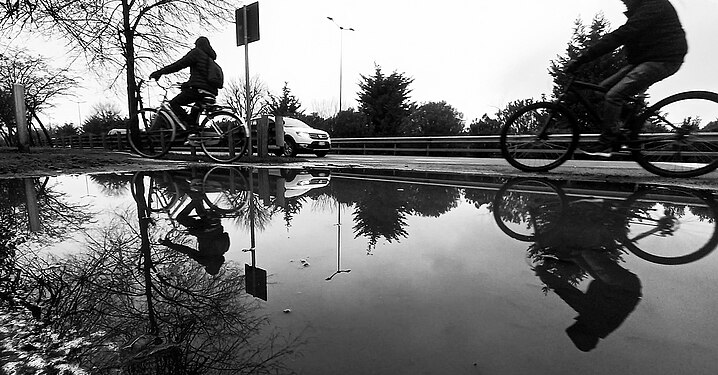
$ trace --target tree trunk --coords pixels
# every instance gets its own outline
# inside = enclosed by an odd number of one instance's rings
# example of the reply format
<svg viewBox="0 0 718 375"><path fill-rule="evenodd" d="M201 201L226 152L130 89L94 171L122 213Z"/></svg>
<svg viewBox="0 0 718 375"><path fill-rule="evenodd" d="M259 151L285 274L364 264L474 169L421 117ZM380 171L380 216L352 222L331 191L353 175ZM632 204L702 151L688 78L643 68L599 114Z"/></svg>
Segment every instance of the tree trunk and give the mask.
<svg viewBox="0 0 718 375"><path fill-rule="evenodd" d="M123 24L123 32L125 40L124 52L127 69L126 73L128 106L130 135L133 139L138 136L139 132L138 117L138 108L137 87L135 79L134 35L134 31L131 26L130 21L130 10L131 6L128 0L122 0Z"/></svg>
<svg viewBox="0 0 718 375"><path fill-rule="evenodd" d="M53 147L53 142L51 137L48 131L44 125L40 120L37 115L36 112L32 111L32 117L36 120L44 134L48 142L48 146Z"/></svg>

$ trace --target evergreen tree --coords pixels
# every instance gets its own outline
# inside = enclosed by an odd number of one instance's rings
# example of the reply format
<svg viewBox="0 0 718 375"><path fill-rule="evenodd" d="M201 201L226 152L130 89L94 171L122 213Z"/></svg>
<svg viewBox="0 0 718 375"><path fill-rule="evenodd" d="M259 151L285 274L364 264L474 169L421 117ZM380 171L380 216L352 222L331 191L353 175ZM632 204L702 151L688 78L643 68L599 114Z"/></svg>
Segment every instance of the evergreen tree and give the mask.
<svg viewBox="0 0 718 375"><path fill-rule="evenodd" d="M270 94L267 103L267 107L271 114L275 115L293 117L300 117L304 112L300 110L301 104L297 98L292 94L287 82L286 81L282 90L282 94L280 98Z"/></svg>
<svg viewBox="0 0 718 375"><path fill-rule="evenodd" d="M359 98L359 111L365 115L373 135L382 136L392 136L399 135L402 122L409 116L412 106L409 95L411 91L409 87L413 79L395 71L387 76L381 71L381 67L377 65L373 76L367 76L361 75Z"/></svg>
<svg viewBox="0 0 718 375"><path fill-rule="evenodd" d="M331 133L332 137L366 137L372 135L371 130L366 117L363 113L359 112L352 108L340 111L336 116L335 116L326 120L327 126L323 129Z"/></svg>
<svg viewBox="0 0 718 375"><path fill-rule="evenodd" d="M520 108L531 104L535 102L533 99L521 99L523 100L518 100L508 103L506 107L502 109L498 109L493 118L486 114L483 115L481 119L474 119L469 126L469 135L486 135L499 134L502 126L511 114Z"/></svg>
<svg viewBox="0 0 718 375"><path fill-rule="evenodd" d="M414 109L404 122L401 129L401 135L420 136L445 135L460 135L464 127L463 114L444 101L432 102L425 103Z"/></svg>
<svg viewBox="0 0 718 375"><path fill-rule="evenodd" d="M549 73L554 79L553 98L557 97L564 91L570 77L562 73L568 61L576 57L584 50L593 44L610 31L610 22L605 19L604 15L599 13L593 19L589 27L585 26L581 19L576 19L572 37L568 44L565 55L560 56L550 62ZM597 84L615 73L626 64L625 56L621 48L582 65L573 77L578 80ZM588 121L588 115L583 107L574 99L568 97L566 102L577 116L581 127L585 131L593 131L600 132L600 125L596 126ZM603 94L586 90L585 97L597 108L601 108L603 101Z"/></svg>
<svg viewBox="0 0 718 375"><path fill-rule="evenodd" d="M125 120L120 115L120 111L115 105L108 103L100 103L93 106L93 114L83 123L82 128L84 133L93 134L106 134L110 129L119 128L125 128Z"/></svg>

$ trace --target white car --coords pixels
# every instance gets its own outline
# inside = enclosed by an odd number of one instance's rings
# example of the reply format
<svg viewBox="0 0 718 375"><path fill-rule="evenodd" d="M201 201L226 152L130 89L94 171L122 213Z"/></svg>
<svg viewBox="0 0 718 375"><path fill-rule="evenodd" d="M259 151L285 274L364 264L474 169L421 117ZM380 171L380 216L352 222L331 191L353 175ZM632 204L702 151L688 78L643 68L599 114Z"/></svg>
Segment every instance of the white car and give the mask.
<svg viewBox="0 0 718 375"><path fill-rule="evenodd" d="M284 146L282 149L270 147L275 154L289 157L293 157L300 153L312 153L319 157L324 157L329 151L331 147L331 140L329 134L325 131L313 128L300 120L289 117L283 117L284 123ZM269 126L270 140L274 139L274 117L269 115ZM251 128L255 130L260 118L255 118L251 120Z"/></svg>
<svg viewBox="0 0 718 375"><path fill-rule="evenodd" d="M285 182L285 198L295 198L305 194L309 191L313 189L325 187L329 185L331 179L329 170L315 170L288 170L284 172Z"/></svg>
<svg viewBox="0 0 718 375"><path fill-rule="evenodd" d="M127 134L127 129L123 128L116 128L109 130L109 132L107 134L108 136L125 135Z"/></svg>

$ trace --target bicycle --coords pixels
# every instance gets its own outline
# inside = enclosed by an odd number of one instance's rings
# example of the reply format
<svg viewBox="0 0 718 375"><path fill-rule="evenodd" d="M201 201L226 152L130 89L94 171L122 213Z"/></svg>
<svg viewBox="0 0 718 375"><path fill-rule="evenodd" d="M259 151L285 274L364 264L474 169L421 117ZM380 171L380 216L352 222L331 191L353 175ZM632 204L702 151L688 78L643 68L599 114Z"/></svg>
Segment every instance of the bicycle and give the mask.
<svg viewBox="0 0 718 375"><path fill-rule="evenodd" d="M665 177L693 177L708 173L718 168L718 94L706 91L688 91L669 96L648 107L644 106L638 98L633 98L628 104L622 136L615 148L631 154L633 159L647 171ZM588 122L600 128L601 120L597 109L580 91L587 90L604 93L608 90L601 86L576 80L572 75L565 88L553 102L543 101L522 107L509 117L500 132L500 143L502 155L510 164L520 170L530 172L546 172L561 165L571 157L579 144L579 121L575 113L569 108L566 100L569 94L574 95L585 109L588 115Z"/></svg>
<svg viewBox="0 0 718 375"><path fill-rule="evenodd" d="M145 108L142 101L141 90L144 80L140 80L137 85L137 95L139 100L140 108L138 115L139 121L139 134L132 134L132 130L128 127L128 137L131 148L143 157L152 158L162 157L170 151L171 147L186 140L199 144L202 150L209 158L218 162L233 162L246 153L249 142L249 130L246 124L228 107L217 105L215 95L205 90L198 90L203 96L201 100L193 105L197 115L192 122L198 127L194 130L190 129L178 119L169 106L169 102L167 98L169 87L162 87L165 91L161 105L157 108Z"/></svg>
<svg viewBox="0 0 718 375"><path fill-rule="evenodd" d="M138 181L144 186L143 198L146 203L148 214L163 212L172 217L190 199L188 192L196 192L202 195L203 201L206 209L228 217L233 217L246 209L249 201L249 188L245 170L229 166L215 166L203 172L199 171L178 171L136 172L132 178L132 195L136 196L135 186Z"/></svg>
<svg viewBox="0 0 718 375"><path fill-rule="evenodd" d="M525 242L557 243L561 246L571 246L570 241L594 247L608 243L617 248L624 248L640 258L654 263L666 265L681 265L701 259L718 247L718 205L712 193L677 187L642 186L625 199L584 197L578 192L569 195L559 184L545 179L517 178L507 182L498 190L493 201L493 216L499 228L510 237ZM581 234L573 240L569 234ZM575 227L583 225L583 230Z"/></svg>

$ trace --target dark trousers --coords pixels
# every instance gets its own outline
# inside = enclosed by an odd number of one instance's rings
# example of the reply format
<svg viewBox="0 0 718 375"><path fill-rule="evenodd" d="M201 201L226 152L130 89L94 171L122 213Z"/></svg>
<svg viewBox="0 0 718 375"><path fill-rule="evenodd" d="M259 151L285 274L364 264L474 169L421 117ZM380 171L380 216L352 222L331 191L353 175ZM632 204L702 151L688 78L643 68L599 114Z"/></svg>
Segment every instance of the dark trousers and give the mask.
<svg viewBox="0 0 718 375"><path fill-rule="evenodd" d="M179 94L169 101L170 106L175 115L189 128L197 127L197 120L199 113L199 108L193 107L190 114L185 111L183 107L199 101L203 96L195 89L190 87L191 88L183 88Z"/></svg>
<svg viewBox="0 0 718 375"><path fill-rule="evenodd" d="M605 96L603 111L603 134L609 134L620 130L622 126L620 122L620 117L624 103L632 96L645 92L651 85L668 77L676 73L683 63L651 62L645 62L637 65L629 65L623 68L613 75L603 81L600 85L609 89Z"/></svg>

